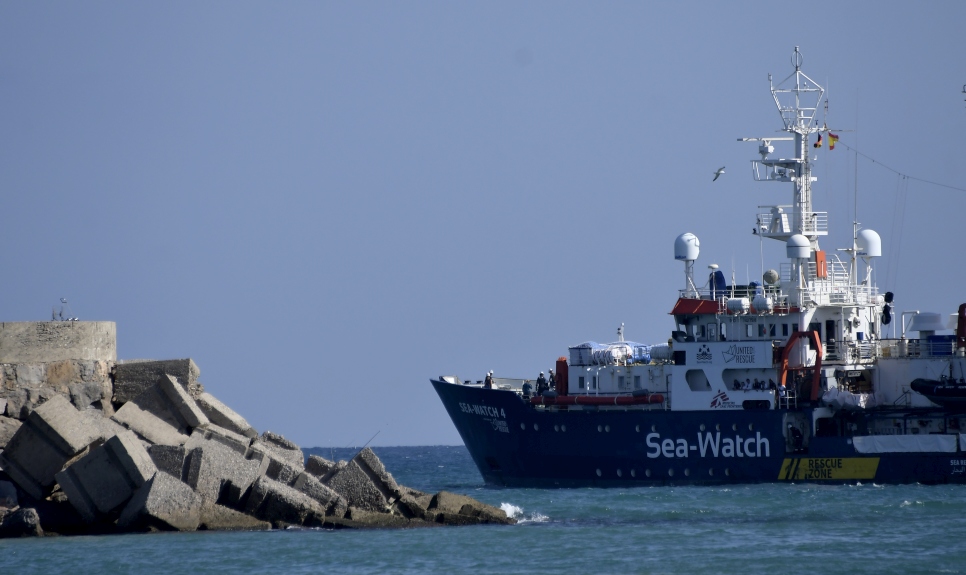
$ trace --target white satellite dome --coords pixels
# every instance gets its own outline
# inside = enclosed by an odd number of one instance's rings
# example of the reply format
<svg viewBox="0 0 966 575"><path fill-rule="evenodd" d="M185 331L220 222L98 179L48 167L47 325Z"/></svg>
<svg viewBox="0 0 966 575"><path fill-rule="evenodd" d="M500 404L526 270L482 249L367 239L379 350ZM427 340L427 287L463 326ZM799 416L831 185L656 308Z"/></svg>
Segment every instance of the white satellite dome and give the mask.
<svg viewBox="0 0 966 575"><path fill-rule="evenodd" d="M787 257L793 259L806 259L810 258L811 252L811 244L806 236L799 234L794 234L786 241L786 249Z"/></svg>
<svg viewBox="0 0 966 575"><path fill-rule="evenodd" d="M674 256L676 260L694 261L698 258L699 252L699 240L693 233L683 233L676 238L674 246Z"/></svg>
<svg viewBox="0 0 966 575"><path fill-rule="evenodd" d="M881 240L879 235L874 231L870 229L862 229L857 234L856 239L857 255L868 258L877 257L881 257Z"/></svg>

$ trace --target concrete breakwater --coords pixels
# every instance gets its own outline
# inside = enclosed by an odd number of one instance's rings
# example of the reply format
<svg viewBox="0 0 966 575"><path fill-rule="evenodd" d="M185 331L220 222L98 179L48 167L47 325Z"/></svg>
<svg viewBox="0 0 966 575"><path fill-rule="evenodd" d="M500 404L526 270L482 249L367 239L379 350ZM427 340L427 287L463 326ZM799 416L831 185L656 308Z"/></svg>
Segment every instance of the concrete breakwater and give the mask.
<svg viewBox="0 0 966 575"><path fill-rule="evenodd" d="M149 531L250 530L297 526L335 528L390 528L513 522L502 510L445 490L432 495L398 484L371 449L365 448L349 461L330 461L314 455L306 459L298 446L271 430L259 434L245 419L206 391L198 379L201 372L191 359L117 362L113 322L19 322L0 325L0 537Z"/></svg>

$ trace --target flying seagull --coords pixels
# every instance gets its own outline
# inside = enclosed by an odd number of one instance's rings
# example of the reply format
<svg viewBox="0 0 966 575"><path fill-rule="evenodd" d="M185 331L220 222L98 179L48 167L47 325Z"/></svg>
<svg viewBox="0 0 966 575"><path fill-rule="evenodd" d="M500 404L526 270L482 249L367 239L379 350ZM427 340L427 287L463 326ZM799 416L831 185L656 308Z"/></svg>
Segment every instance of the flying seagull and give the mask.
<svg viewBox="0 0 966 575"><path fill-rule="evenodd" d="M716 181L719 177L721 174L725 173L725 168L723 165L722 167L718 169L715 173L714 178L712 181Z"/></svg>

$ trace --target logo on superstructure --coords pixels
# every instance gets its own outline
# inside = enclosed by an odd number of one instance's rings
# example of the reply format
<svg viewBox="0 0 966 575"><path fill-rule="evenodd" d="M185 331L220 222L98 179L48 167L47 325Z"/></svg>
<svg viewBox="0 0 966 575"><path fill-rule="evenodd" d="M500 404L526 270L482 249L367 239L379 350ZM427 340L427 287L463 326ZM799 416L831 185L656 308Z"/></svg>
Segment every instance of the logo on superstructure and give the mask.
<svg viewBox="0 0 966 575"><path fill-rule="evenodd" d="M713 356L708 345L704 344L700 346L696 355L696 363L711 363L713 360Z"/></svg>
<svg viewBox="0 0 966 575"><path fill-rule="evenodd" d="M730 403L730 400L725 391L719 391L712 399L710 406L712 408L716 408L723 407L726 403Z"/></svg>
<svg viewBox="0 0 966 575"><path fill-rule="evenodd" d="M726 350L722 352L725 363L734 363L751 364L755 363L755 348L752 346L740 346L736 344L731 346Z"/></svg>

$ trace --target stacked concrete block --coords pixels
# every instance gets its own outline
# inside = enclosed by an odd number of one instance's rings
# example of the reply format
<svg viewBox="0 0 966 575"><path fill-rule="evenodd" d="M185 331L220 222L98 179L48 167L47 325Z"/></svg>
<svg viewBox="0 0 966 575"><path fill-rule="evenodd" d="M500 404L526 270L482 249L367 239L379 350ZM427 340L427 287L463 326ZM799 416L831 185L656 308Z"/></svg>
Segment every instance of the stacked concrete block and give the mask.
<svg viewBox="0 0 966 575"><path fill-rule="evenodd" d="M198 528L201 517L200 512L201 508L200 499L189 486L166 473L157 473L138 489L127 504L117 521L117 526L123 530L150 531L193 531Z"/></svg>
<svg viewBox="0 0 966 575"><path fill-rule="evenodd" d="M305 457L299 446L280 435L266 430L259 438L252 443L252 449L255 451L262 451L270 453L273 457L287 463L291 466L301 471L304 467L305 461Z"/></svg>
<svg viewBox="0 0 966 575"><path fill-rule="evenodd" d="M94 521L105 515L109 515L116 511L131 498L135 491L155 474L157 469L144 447L132 432L123 431L55 475L57 480L71 504L86 521Z"/></svg>
<svg viewBox="0 0 966 575"><path fill-rule="evenodd" d="M253 439L258 436L258 432L241 416L209 393L203 392L196 397L196 401L199 407L212 423L240 435Z"/></svg>
<svg viewBox="0 0 966 575"><path fill-rule="evenodd" d="M154 384L158 379L167 374L173 376L182 387L192 395L196 395L204 391L203 387L197 379L201 373L198 367L189 357L188 359L156 361L141 360L120 362L115 366L114 375L114 393L113 402L118 403L124 403L134 399Z"/></svg>
<svg viewBox="0 0 966 575"><path fill-rule="evenodd" d="M194 429L189 439L185 444L186 449L190 450L199 445L201 441L208 440L219 442L242 455L246 455L250 452L251 439L214 424L209 423L206 427Z"/></svg>
<svg viewBox="0 0 966 575"><path fill-rule="evenodd" d="M90 420L72 406L64 396L55 396L32 412L25 422L17 431L0 454L0 467L26 492L39 500L49 494L55 482L55 476L66 463L84 452L100 435L100 429L91 427Z"/></svg>
<svg viewBox="0 0 966 575"><path fill-rule="evenodd" d="M152 460L159 471L166 473L177 479L182 480L184 475L184 465L187 451L184 446L156 445L152 445L147 450Z"/></svg>
<svg viewBox="0 0 966 575"><path fill-rule="evenodd" d="M318 502L324 510L326 516L343 517L347 511L348 505L346 500L332 489L322 483L314 476L306 472L301 472L291 484L294 489L308 496Z"/></svg>
<svg viewBox="0 0 966 575"><path fill-rule="evenodd" d="M366 510L380 512L387 512L398 497L399 488L395 481L372 450L366 447L355 456L346 466L331 473L323 481L331 488L348 501L349 505Z"/></svg>
<svg viewBox="0 0 966 575"><path fill-rule="evenodd" d="M245 506L245 512L257 518L272 522L276 527L287 524L296 525L302 525L311 517L325 517L325 509L315 500L291 487L263 476L258 479L253 485Z"/></svg>
<svg viewBox="0 0 966 575"><path fill-rule="evenodd" d="M324 477L337 468L337 463L325 459L316 455L310 455L305 464L305 471L318 478Z"/></svg>
<svg viewBox="0 0 966 575"><path fill-rule="evenodd" d="M192 447L186 455L184 481L199 494L203 506L221 503L231 506L238 506L242 504L242 499L255 481L265 473L267 461L247 459L236 451L217 441L202 439L191 443Z"/></svg>
<svg viewBox="0 0 966 575"><path fill-rule="evenodd" d="M208 420L182 386L170 375L162 375L154 384L146 389L134 399L124 404L114 415L112 419L130 429L143 439L153 444L182 445L187 441L191 429L208 425Z"/></svg>

